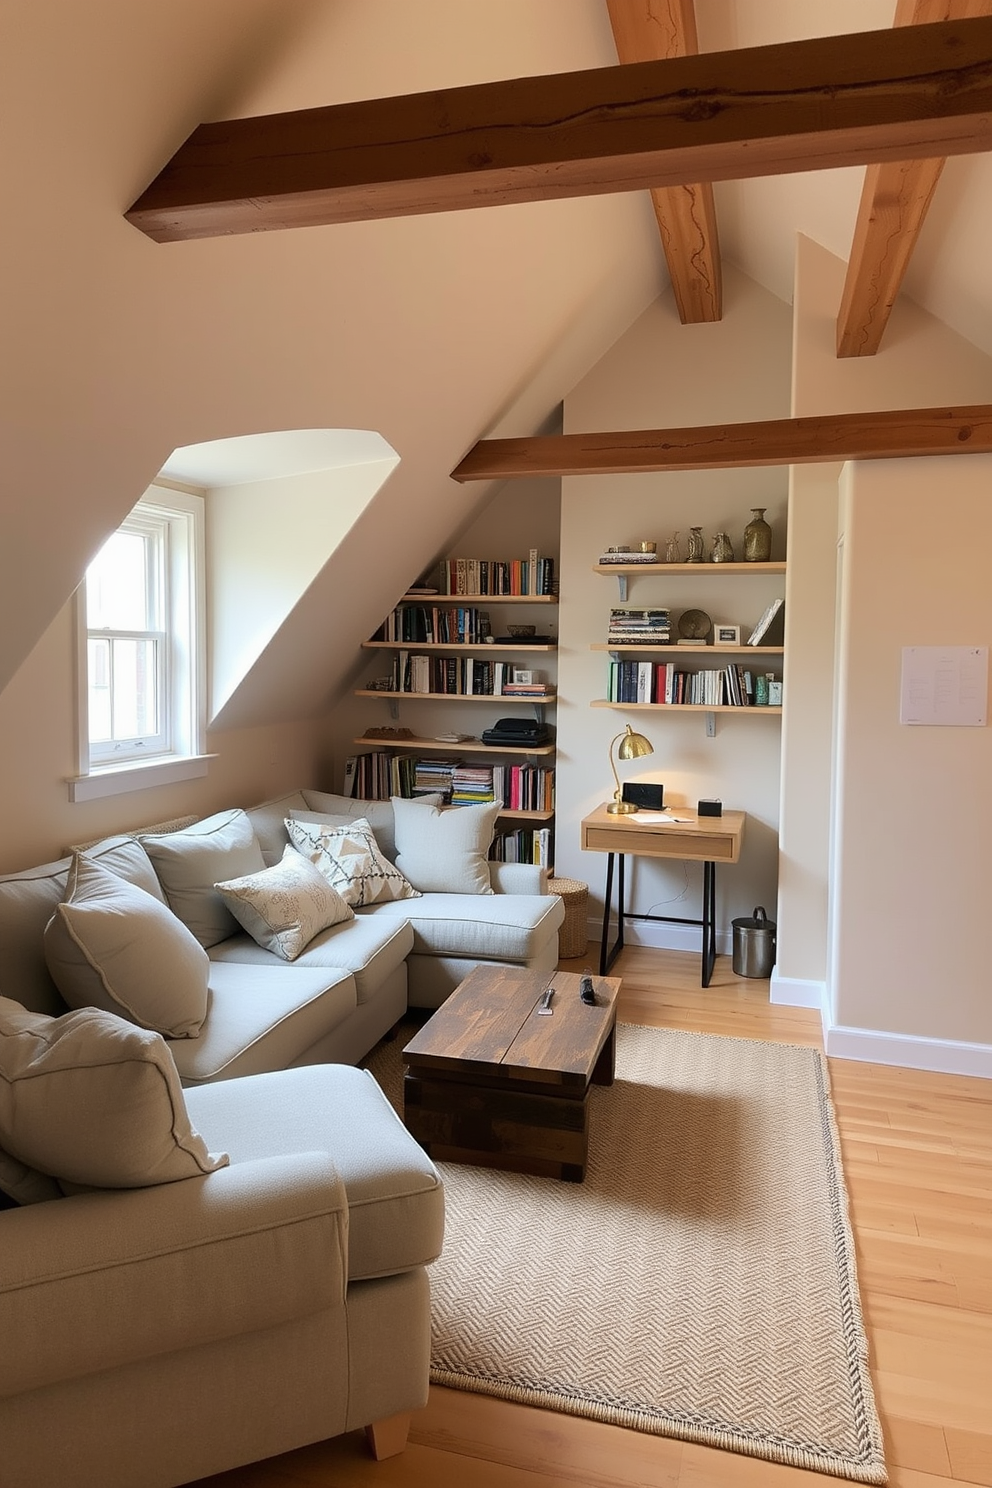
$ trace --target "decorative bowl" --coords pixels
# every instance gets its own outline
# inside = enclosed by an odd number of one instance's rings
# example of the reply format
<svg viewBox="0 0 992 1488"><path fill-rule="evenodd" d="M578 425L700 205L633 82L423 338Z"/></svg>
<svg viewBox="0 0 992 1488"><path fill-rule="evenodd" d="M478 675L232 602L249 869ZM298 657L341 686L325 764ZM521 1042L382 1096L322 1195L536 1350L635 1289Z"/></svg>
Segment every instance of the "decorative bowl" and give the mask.
<svg viewBox="0 0 992 1488"><path fill-rule="evenodd" d="M536 624L508 624L507 629L508 633L511 637L520 639L531 638L536 634Z"/></svg>

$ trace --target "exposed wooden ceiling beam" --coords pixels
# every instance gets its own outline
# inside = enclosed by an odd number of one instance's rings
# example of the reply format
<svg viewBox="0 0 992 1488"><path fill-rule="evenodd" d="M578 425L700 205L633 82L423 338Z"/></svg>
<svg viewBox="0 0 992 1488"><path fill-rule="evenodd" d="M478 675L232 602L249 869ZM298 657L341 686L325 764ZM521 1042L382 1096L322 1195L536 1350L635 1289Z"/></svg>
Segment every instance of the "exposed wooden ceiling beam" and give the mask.
<svg viewBox="0 0 992 1488"><path fill-rule="evenodd" d="M867 169L854 234L837 327L837 356L844 357L873 355L878 351L889 317L913 253L946 159L939 158L870 164ZM894 22L895 26L920 25L992 14L992 0L898 0Z"/></svg>
<svg viewBox="0 0 992 1488"><path fill-rule="evenodd" d="M685 324L720 321L722 314L722 277L713 189L711 182L699 182L666 188L653 188L650 192L681 322ZM696 54L698 50L694 0L606 0L620 63L624 64Z"/></svg>
<svg viewBox="0 0 992 1488"><path fill-rule="evenodd" d="M912 409L817 416L704 427L587 433L527 438L486 440L477 443L451 474L456 481L696 470L992 452L992 404L953 408Z"/></svg>
<svg viewBox="0 0 992 1488"><path fill-rule="evenodd" d="M369 219L843 166L986 150L992 147L992 18L926 26L805 40L773 46L509 81L200 126L126 215L128 219L158 241Z"/></svg>

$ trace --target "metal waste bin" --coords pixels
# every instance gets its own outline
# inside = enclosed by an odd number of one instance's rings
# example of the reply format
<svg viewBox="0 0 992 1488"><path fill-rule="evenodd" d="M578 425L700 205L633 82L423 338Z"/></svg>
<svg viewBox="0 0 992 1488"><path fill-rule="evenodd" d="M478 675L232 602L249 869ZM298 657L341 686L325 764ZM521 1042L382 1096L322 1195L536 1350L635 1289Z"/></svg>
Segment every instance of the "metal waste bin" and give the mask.
<svg viewBox="0 0 992 1488"><path fill-rule="evenodd" d="M757 906L752 917L735 918L732 922L733 940L732 967L734 974L750 978L768 978L775 963L776 949L776 924L768 919L765 908Z"/></svg>

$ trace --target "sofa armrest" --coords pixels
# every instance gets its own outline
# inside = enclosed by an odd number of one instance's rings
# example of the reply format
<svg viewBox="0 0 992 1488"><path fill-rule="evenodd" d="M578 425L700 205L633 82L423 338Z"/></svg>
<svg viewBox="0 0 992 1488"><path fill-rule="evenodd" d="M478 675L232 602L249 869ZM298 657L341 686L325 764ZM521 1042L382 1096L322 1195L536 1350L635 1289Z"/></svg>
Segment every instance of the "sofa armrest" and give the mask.
<svg viewBox="0 0 992 1488"><path fill-rule="evenodd" d="M200 1177L144 1189L96 1191L4 1212L0 1218L0 1338L0 1396L13 1394L169 1352L265 1328L324 1309L344 1306L347 1271L347 1205L343 1183L326 1152L312 1152L240 1163Z"/></svg>
<svg viewBox="0 0 992 1488"><path fill-rule="evenodd" d="M545 895L548 891L547 886L548 877L547 869L538 865L522 863L498 862L492 861L490 865L491 884L495 894Z"/></svg>

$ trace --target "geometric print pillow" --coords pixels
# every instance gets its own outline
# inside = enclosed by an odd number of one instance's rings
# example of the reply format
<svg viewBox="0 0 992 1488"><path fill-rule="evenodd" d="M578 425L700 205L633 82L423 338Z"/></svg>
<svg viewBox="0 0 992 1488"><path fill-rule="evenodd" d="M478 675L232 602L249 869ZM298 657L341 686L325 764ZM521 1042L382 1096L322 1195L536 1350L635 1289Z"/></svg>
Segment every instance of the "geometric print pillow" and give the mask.
<svg viewBox="0 0 992 1488"><path fill-rule="evenodd" d="M381 854L368 821L364 817L340 827L286 818L285 826L294 847L315 866L346 902L356 908L393 900L422 897L399 871Z"/></svg>

